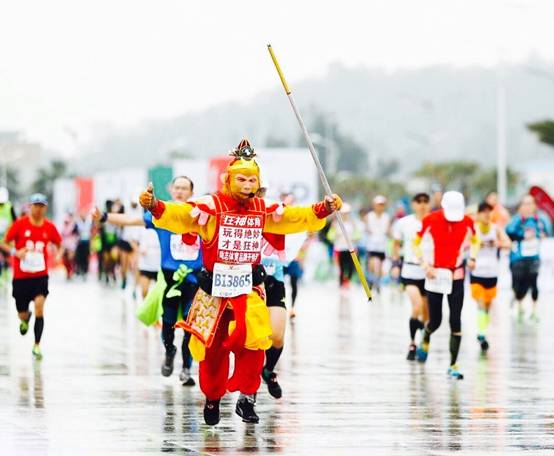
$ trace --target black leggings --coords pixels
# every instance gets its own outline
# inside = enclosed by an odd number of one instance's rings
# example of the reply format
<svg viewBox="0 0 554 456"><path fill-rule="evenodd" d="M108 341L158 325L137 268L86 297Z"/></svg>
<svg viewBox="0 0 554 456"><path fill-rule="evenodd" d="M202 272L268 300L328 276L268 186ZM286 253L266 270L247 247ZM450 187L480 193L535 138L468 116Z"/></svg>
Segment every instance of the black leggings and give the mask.
<svg viewBox="0 0 554 456"><path fill-rule="evenodd" d="M453 281L452 293L447 296L450 310L450 316L449 320L451 331L451 333L461 333L461 315L464 298L464 279ZM442 320L442 308L443 294L436 293L427 291L429 314L429 320L426 326L427 331L430 335L440 327Z"/></svg>
<svg viewBox="0 0 554 456"><path fill-rule="evenodd" d="M531 290L531 294L533 301L537 301L539 293L537 284L538 274L540 266L540 261L535 259L529 259L531 260L524 259L511 264L510 267L512 274L512 286L516 299L519 301L523 299L529 290Z"/></svg>
<svg viewBox="0 0 554 456"><path fill-rule="evenodd" d="M291 301L292 307L294 307L298 292L298 277L293 275L290 276L291 294Z"/></svg>
<svg viewBox="0 0 554 456"><path fill-rule="evenodd" d="M177 296L169 298L165 295L175 283L173 276L174 271L162 269L167 285L162 302L163 311L162 320L162 339L167 353L175 349L174 342L174 326L177 321L180 308L185 319L186 319L193 299L198 289L198 285L187 281L183 282L178 288L181 292L181 296ZM190 333L185 332L182 345L182 351L183 367L191 368L192 360L188 344L190 340Z"/></svg>
<svg viewBox="0 0 554 456"><path fill-rule="evenodd" d="M354 267L351 255L349 251L338 251L339 272L339 285L342 285L346 279L351 280L353 273L353 267Z"/></svg>
<svg viewBox="0 0 554 456"><path fill-rule="evenodd" d="M90 253L89 240L85 241L80 241L77 246L76 251L75 257L76 267L76 273L79 275L85 275L88 271Z"/></svg>

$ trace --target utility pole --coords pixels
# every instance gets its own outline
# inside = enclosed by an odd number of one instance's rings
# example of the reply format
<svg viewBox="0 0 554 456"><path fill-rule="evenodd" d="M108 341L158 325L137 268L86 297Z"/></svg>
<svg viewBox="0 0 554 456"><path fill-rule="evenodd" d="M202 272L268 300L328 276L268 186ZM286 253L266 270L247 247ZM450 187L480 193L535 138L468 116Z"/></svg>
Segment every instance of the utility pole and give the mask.
<svg viewBox="0 0 554 456"><path fill-rule="evenodd" d="M497 189L499 201L502 205L506 205L507 193L507 152L506 129L506 93L503 69L501 68L498 75L496 99L497 129Z"/></svg>

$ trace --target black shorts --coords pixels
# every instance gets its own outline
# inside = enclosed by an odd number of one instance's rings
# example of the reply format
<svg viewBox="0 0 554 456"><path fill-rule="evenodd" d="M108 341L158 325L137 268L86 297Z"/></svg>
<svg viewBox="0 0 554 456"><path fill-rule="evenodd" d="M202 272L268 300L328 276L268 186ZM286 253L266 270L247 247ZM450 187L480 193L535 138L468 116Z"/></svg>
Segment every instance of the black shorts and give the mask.
<svg viewBox="0 0 554 456"><path fill-rule="evenodd" d="M368 252L369 258L375 257L378 258L382 261L384 261L386 256L384 252L372 251L370 251Z"/></svg>
<svg viewBox="0 0 554 456"><path fill-rule="evenodd" d="M426 296L426 291L424 286L425 284L425 279L412 279L401 277L400 278L400 283L405 287L409 285L412 285L417 287L421 295L422 296Z"/></svg>
<svg viewBox="0 0 554 456"><path fill-rule="evenodd" d="M131 245L128 241L121 239L117 242L117 245L121 250L125 252L130 253L134 250L133 249Z"/></svg>
<svg viewBox="0 0 554 456"><path fill-rule="evenodd" d="M275 279L275 277L268 275L265 281L266 301L266 305L269 307L281 307L286 309L285 296L285 284Z"/></svg>
<svg viewBox="0 0 554 456"><path fill-rule="evenodd" d="M37 297L41 295L45 297L49 295L48 284L49 278L48 275L30 278L14 279L12 283L12 295L16 303L17 312L28 312L30 303Z"/></svg>
<svg viewBox="0 0 554 456"><path fill-rule="evenodd" d="M477 284L481 285L484 289L489 289L493 288L497 286L498 279L496 277L492 278L477 277L472 275L470 275L470 283L473 284Z"/></svg>
<svg viewBox="0 0 554 456"><path fill-rule="evenodd" d="M158 272L156 271L150 271L140 270L139 273L140 275L152 280L156 281L157 279Z"/></svg>

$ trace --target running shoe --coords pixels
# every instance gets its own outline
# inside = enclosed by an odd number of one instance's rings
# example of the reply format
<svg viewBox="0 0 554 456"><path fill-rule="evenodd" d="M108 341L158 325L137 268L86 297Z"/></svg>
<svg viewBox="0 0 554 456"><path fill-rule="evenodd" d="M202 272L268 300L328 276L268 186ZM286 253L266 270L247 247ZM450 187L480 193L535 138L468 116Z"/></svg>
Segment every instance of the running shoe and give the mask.
<svg viewBox="0 0 554 456"><path fill-rule="evenodd" d="M414 344L410 344L410 346L409 351L407 356L407 360L412 361L416 360L416 358L417 346Z"/></svg>
<svg viewBox="0 0 554 456"><path fill-rule="evenodd" d="M282 390L277 380L277 374L264 368L262 372L262 377L268 388L269 394L276 399L282 398Z"/></svg>
<svg viewBox="0 0 554 456"><path fill-rule="evenodd" d="M165 356L164 361L161 367L161 374L166 377L170 377L173 372L174 366L174 359L177 351L175 347L174 346L170 352L166 351L166 355Z"/></svg>
<svg viewBox="0 0 554 456"><path fill-rule="evenodd" d="M427 342L427 344L422 342L420 346L417 348L416 353L417 359L418 361L423 363L427 360L429 348L429 344Z"/></svg>
<svg viewBox="0 0 554 456"><path fill-rule="evenodd" d="M489 344L484 335L479 335L477 338L478 342L480 343L481 349L484 353L485 352L489 349Z"/></svg>
<svg viewBox="0 0 554 456"><path fill-rule="evenodd" d="M207 400L205 405L203 415L204 413L204 419L206 424L213 426L218 424L220 420L220 412L219 408L220 400Z"/></svg>
<svg viewBox="0 0 554 456"><path fill-rule="evenodd" d="M179 378L183 386L194 386L195 382L190 372L190 368L183 368L179 375Z"/></svg>
<svg viewBox="0 0 554 456"><path fill-rule="evenodd" d="M455 379L460 380L462 380L464 377L462 373L460 372L457 364L450 366L447 372L448 376Z"/></svg>
<svg viewBox="0 0 554 456"><path fill-rule="evenodd" d="M243 422L249 423L253 423L255 424L259 422L259 418L254 409L254 404L249 398L243 397L245 398L240 398L237 402L235 412L242 418Z"/></svg>
<svg viewBox="0 0 554 456"><path fill-rule="evenodd" d="M32 313L30 312L29 311L29 316L27 320L25 320L21 321L19 329L21 335L25 335L28 331L29 327L29 322L31 318Z"/></svg>
<svg viewBox="0 0 554 456"><path fill-rule="evenodd" d="M33 348L32 353L33 355L36 360L42 360L43 356L40 349L39 345L35 344Z"/></svg>

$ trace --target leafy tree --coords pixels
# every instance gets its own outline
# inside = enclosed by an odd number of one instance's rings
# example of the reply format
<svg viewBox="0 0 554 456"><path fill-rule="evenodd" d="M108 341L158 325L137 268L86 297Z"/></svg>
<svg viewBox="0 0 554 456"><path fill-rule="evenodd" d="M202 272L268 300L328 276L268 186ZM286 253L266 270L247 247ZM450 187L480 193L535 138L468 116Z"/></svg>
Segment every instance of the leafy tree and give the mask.
<svg viewBox="0 0 554 456"><path fill-rule="evenodd" d="M539 140L543 143L548 145L554 147L554 121L550 120L546 120L538 122L532 123L527 125L527 128L532 132L538 135Z"/></svg>
<svg viewBox="0 0 554 456"><path fill-rule="evenodd" d="M482 200L490 192L497 188L497 172L496 168L490 168L482 171L473 177L471 185L472 190L471 195L475 197L475 196ZM507 183L508 189L514 189L519 182L520 176L516 172L509 168L507 170Z"/></svg>
<svg viewBox="0 0 554 456"><path fill-rule="evenodd" d="M464 195L469 196L470 190L472 186L472 181L475 175L479 173L480 167L478 163L471 161L450 161L446 162L427 162L414 174L419 177L425 177L439 184L444 188L455 189L461 191Z"/></svg>
<svg viewBox="0 0 554 456"><path fill-rule="evenodd" d="M369 207L370 203L374 196L381 194L386 195L392 201L402 197L406 194L406 190L403 184L386 179L380 178L375 179L360 175L354 175L350 173L344 172L336 175L330 180L330 184L334 192L339 193L344 200L362 207Z"/></svg>
<svg viewBox="0 0 554 456"><path fill-rule="evenodd" d="M434 163L428 162L423 164L421 168L414 174L419 177L424 177L434 182L438 183L445 189L459 190L468 198L472 197L482 198L489 192L497 188L497 172L496 168L482 169L477 162L469 161L450 161ZM508 187L513 188L517 185L519 178L518 174L509 168L507 171L508 179Z"/></svg>

